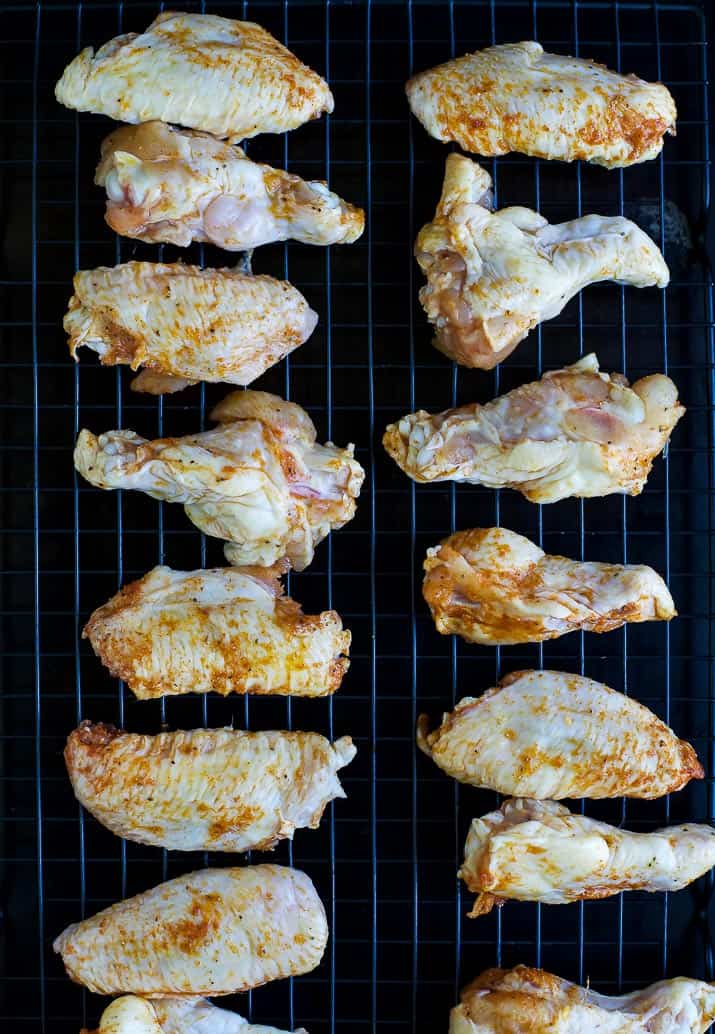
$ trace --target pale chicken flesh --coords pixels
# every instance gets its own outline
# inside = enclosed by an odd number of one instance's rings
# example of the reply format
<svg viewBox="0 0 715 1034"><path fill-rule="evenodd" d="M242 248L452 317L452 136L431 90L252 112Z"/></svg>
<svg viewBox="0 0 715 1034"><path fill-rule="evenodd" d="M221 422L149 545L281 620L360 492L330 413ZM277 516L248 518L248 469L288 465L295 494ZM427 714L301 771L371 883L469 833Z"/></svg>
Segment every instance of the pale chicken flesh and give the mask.
<svg viewBox="0 0 715 1034"><path fill-rule="evenodd" d="M461 992L459 1005L451 1011L449 1034L705 1034L715 1018L715 986L699 980L681 977L657 982L641 990L618 996L607 996L577 985L542 970L520 965L511 970L493 969L485 971Z"/></svg>
<svg viewBox="0 0 715 1034"><path fill-rule="evenodd" d="M258 986L269 981L309 972L319 964L329 936L324 909L311 880L303 872L271 864L238 868L204 869L173 879L68 927L53 943L71 979L98 994L113 995L126 993L153 998L231 994Z"/></svg>
<svg viewBox="0 0 715 1034"><path fill-rule="evenodd" d="M160 13L143 34L127 33L110 40L96 52L88 46L66 68L54 91L57 101L69 108L102 114L121 122L138 123L159 120L209 132L219 137L248 138L261 133L283 133L334 109L333 98L327 83L257 24L210 15L167 11Z"/></svg>
<svg viewBox="0 0 715 1034"><path fill-rule="evenodd" d="M164 998L148 1000L132 995L125 995L112 1002L103 1012L97 1030L93 1032L82 1031L81 1034L288 1034L276 1028L250 1022L233 1012L219 1008L203 998ZM298 1028L294 1034L306 1034L303 1028Z"/></svg>
<svg viewBox="0 0 715 1034"><path fill-rule="evenodd" d="M668 377L658 374L639 379L631 388L623 375L600 373L596 355L588 355L571 366L545 374L540 381L528 383L485 405L472 404L431 416L423 410L406 416L388 427L382 441L388 453L408 476L418 482L453 481L516 489L532 502L547 503L570 497L592 497L620 493L636 495L642 491L655 458L660 453L685 410L678 402L677 388Z"/></svg>
<svg viewBox="0 0 715 1034"><path fill-rule="evenodd" d="M632 622L672 619L676 614L671 596L661 577L648 566L573 561L564 557L548 555L530 540L507 529L496 527L456 532L436 547L428 549L424 565L423 595L430 608L437 630L443 634L457 634L468 641L485 645L504 645L541 642L578 629L602 633Z"/></svg>
<svg viewBox="0 0 715 1034"><path fill-rule="evenodd" d="M194 241L213 244L230 252L251 249L264 244L291 239L317 245L349 243L359 238L364 226L364 213L332 193L322 181L304 181L297 176L248 159L243 151L203 133L177 129L158 121L119 128L104 140L94 183L107 189L106 223L119 234L151 243L171 243L185 248Z"/></svg>
<svg viewBox="0 0 715 1034"><path fill-rule="evenodd" d="M623 75L593 61L545 52L538 42L528 41L494 46L455 59L415 75L405 86L411 110L433 137L444 142L456 141L463 149L490 157L515 152L558 161L586 160L609 168L623 167L655 158L662 150L664 133L675 134L676 106L667 88L662 83L649 83L633 75Z"/></svg>
<svg viewBox="0 0 715 1034"><path fill-rule="evenodd" d="M63 322L71 354L76 361L79 348L86 346L97 353L103 365L129 365L133 371L144 368L131 385L134 390L158 394L175 391L200 381L247 385L307 340L319 319L300 292L287 282L262 275L255 276L231 269L205 269L180 263L166 264L132 261L122 265L79 271L73 279L74 292Z"/></svg>
<svg viewBox="0 0 715 1034"><path fill-rule="evenodd" d="M634 833L571 812L564 806L552 801L510 799L500 809L472 821L465 847L464 860L458 875L477 896L470 917L480 916L509 899L556 905L587 899L600 899L628 890L679 891L715 866L715 830L711 826L690 824L669 827L649 833Z"/></svg>
<svg viewBox="0 0 715 1034"><path fill-rule="evenodd" d="M349 736L332 743L315 732L249 732L225 728L161 733L155 736L129 733L107 725L83 722L69 737L63 754L76 798L99 821L117 835L136 842L177 850L201 850L243 852L251 849L272 850L280 840L292 838L296 828L318 828L325 807L332 799L346 797L336 773L354 758L356 751Z"/></svg>
<svg viewBox="0 0 715 1034"><path fill-rule="evenodd" d="M83 633L112 674L126 682L139 700L178 694L215 692L225 695L235 693L322 696L336 692L347 669L351 636L334 610L305 616L299 604L284 595L278 571L271 568L223 568L183 572L160 566L124 588L91 615Z"/></svg>
<svg viewBox="0 0 715 1034"><path fill-rule="evenodd" d="M156 499L183 504L188 518L204 533L227 541L226 556L234 564L269 566L284 558L298 571L310 564L315 547L334 528L339 528L352 519L365 472L353 457L353 445L344 449L316 443L316 431L308 415L297 405L260 391L233 392L214 409L211 417L219 423L217 428L181 438L170 438L148 441L129 430L110 431L97 437L86 429L80 432L74 452L75 467L91 484L104 489L137 489Z"/></svg>
<svg viewBox="0 0 715 1034"><path fill-rule="evenodd" d="M441 769L458 781L507 795L539 799L627 797L653 799L682 789L691 779L701 779L705 775L692 746L676 736L674 732L641 703L587 677L555 671L515 671L478 698L464 697L452 712L444 715L440 726L430 732L428 716L419 717L417 744Z"/></svg>
<svg viewBox="0 0 715 1034"><path fill-rule="evenodd" d="M415 255L428 283L420 289L420 301L436 331L435 347L462 365L490 369L503 360L539 323L554 318L579 291L593 283L609 280L638 287L667 286L670 272L657 246L635 223L621 216L588 215L562 224L549 224L542 215L521 206L491 211L491 176L478 164L461 155L451 154L447 159L443 189L434 220L422 228L415 242Z"/></svg>

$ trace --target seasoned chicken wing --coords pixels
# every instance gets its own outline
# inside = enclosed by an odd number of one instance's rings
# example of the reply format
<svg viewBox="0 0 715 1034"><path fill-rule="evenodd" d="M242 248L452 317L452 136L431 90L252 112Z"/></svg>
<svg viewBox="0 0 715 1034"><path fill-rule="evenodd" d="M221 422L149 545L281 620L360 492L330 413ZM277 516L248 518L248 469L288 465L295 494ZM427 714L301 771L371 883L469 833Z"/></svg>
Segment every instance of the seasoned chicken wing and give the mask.
<svg viewBox="0 0 715 1034"><path fill-rule="evenodd" d="M322 181L305 181L292 174L250 161L243 151L203 133L177 129L156 120L142 125L121 127L105 138L94 182L107 190L106 222L118 233L148 242L171 243L184 247L195 241L211 243L230 251L247 250L267 243L292 239L321 246L355 241L364 229L364 213L332 193Z"/></svg>
<svg viewBox="0 0 715 1034"><path fill-rule="evenodd" d="M438 631L443 634L456 633L468 641L486 645L502 645L541 642L578 629L604 633L628 623L670 619L676 615L672 598L662 578L648 566L573 561L560 556L550 556L528 539L500 526L457 532L426 552L423 594L429 606Z"/></svg>
<svg viewBox="0 0 715 1034"><path fill-rule="evenodd" d="M269 568L225 568L183 572L160 566L125 587L91 615L83 633L112 674L126 682L139 699L178 694L211 692L319 696L329 695L338 688L349 665L348 655L351 637L335 611L304 616L299 604L284 595L278 570Z"/></svg>
<svg viewBox="0 0 715 1034"><path fill-rule="evenodd" d="M618 996L606 996L579 986L539 969L518 965L513 970L491 969L485 971L462 991L459 1004L451 1011L449 1034L592 1034L705 1034L715 1018L715 985L684 977L660 981L641 990Z"/></svg>
<svg viewBox="0 0 715 1034"><path fill-rule="evenodd" d="M261 391L233 392L213 410L212 417L219 425L216 429L189 436L148 441L129 430L111 431L97 437L86 429L80 432L74 452L75 468L92 484L106 490L120 488L142 490L153 498L183 504L188 518L206 534L227 540L226 555L232 564L270 566L285 557L295 569L302 570L311 562L315 546L334 528L339 528L352 519L365 472L353 457L353 445L341 450L330 443L318 446L313 422L299 406Z"/></svg>
<svg viewBox="0 0 715 1034"><path fill-rule="evenodd" d="M357 753L349 736L332 743L315 732L251 732L223 729L164 732L156 736L132 734L107 725L83 722L69 737L63 754L76 797L99 821L117 835L141 843L177 850L245 851L250 849L271 850L281 839L292 839L296 828L317 828L328 801L345 796L337 774Z"/></svg>
<svg viewBox="0 0 715 1034"><path fill-rule="evenodd" d="M203 998L164 998L149 1000L130 995L125 995L113 1001L102 1013L98 1029L93 1032L82 1031L81 1034L287 1034L276 1028L249 1022L236 1013L221 1009ZM303 1028L299 1028L294 1034L306 1034Z"/></svg>
<svg viewBox="0 0 715 1034"><path fill-rule="evenodd" d="M433 221L422 228L415 243L415 256L428 282L420 291L420 300L436 332L435 347L465 366L491 369L510 354L538 323L554 318L577 293L590 284L609 279L639 287L667 286L670 273L658 248L648 236L627 218L590 215L561 224L549 224L542 215L520 206L491 211L491 177L478 164L456 153L447 158L443 192Z"/></svg>
<svg viewBox="0 0 715 1034"><path fill-rule="evenodd" d="M477 896L470 917L482 915L509 899L561 904L586 899L600 899L626 890L667 891L680 890L715 866L715 829L707 825L689 824L664 828L651 833L634 833L573 813L557 802L514 799L506 801L500 809L472 821L465 847L464 861L458 875Z"/></svg>
<svg viewBox="0 0 715 1034"><path fill-rule="evenodd" d="M319 963L329 937L324 908L309 877L302 872L276 865L260 865L237 868L206 869L183 875L119 903L68 927L54 942L54 949L61 956L69 977L95 993L111 995L127 993L153 998L231 994L264 984L269 981L312 971Z"/></svg>
<svg viewBox="0 0 715 1034"><path fill-rule="evenodd" d="M692 779L701 779L705 775L694 750L642 704L597 682L581 676L554 671L521 671L512 673L477 699L466 696L432 733L427 715L419 716L417 744L446 773L461 782L515 796L542 799L631 797L653 799L681 789Z"/></svg>
<svg viewBox="0 0 715 1034"><path fill-rule="evenodd" d="M546 159L585 160L610 168L627 166L654 158L662 151L664 133L674 134L677 111L672 97L664 85L617 73L593 61L548 53L534 40L491 47L463 56L414 76L405 86L411 110L433 137L444 142L456 141L463 149L487 156L498 156L514 151Z"/></svg>
<svg viewBox="0 0 715 1034"><path fill-rule="evenodd" d="M66 68L54 91L57 100L66 107L106 115L121 122L138 123L159 120L209 132L219 137L248 138L261 133L283 133L334 109L333 97L325 80L303 64L259 25L206 14L165 11L159 14L143 34L127 33L110 40L95 53L92 47L85 48Z"/></svg>
<svg viewBox="0 0 715 1034"><path fill-rule="evenodd" d="M117 266L76 272L73 283L74 290L63 324L69 339L70 353L76 361L78 349L85 345L97 353L104 365L128 365L134 370L145 368L131 384L134 390L159 394L178 390L200 381L248 384L307 340L319 319L303 297L291 284L262 275L255 276L228 269L205 269L180 263L164 264L134 261Z"/></svg>
<svg viewBox="0 0 715 1034"><path fill-rule="evenodd" d="M658 374L639 379L631 388L623 375L600 373L596 355L588 355L570 367L546 373L539 381L528 383L485 405L474 404L432 415L420 410L387 427L382 441L388 453L408 476L419 483L448 480L515 489L532 502L547 503L573 496L590 497L620 493L636 495L642 491L656 455L660 453L685 409L678 403L677 388L668 377Z"/></svg>

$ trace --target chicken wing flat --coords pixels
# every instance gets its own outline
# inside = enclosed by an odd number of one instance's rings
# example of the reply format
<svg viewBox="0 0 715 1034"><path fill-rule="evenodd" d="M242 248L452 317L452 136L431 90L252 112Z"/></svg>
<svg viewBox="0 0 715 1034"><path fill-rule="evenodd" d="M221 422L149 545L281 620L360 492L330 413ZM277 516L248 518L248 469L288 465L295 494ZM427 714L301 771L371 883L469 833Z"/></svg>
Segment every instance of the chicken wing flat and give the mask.
<svg viewBox="0 0 715 1034"><path fill-rule="evenodd" d="M269 981L308 972L318 966L327 942L328 931L324 908L309 877L300 871L275 865L261 865L238 868L204 869L171 880L68 927L53 943L71 979L96 993L111 995L126 993L153 998L231 994L261 985Z"/></svg>
<svg viewBox="0 0 715 1034"><path fill-rule="evenodd" d="M353 445L341 450L330 443L317 445L315 427L301 407L261 391L234 392L213 409L212 418L220 424L216 429L181 438L148 441L129 430L110 431L97 437L86 429L80 432L74 452L75 468L93 485L107 490L120 488L141 490L153 498L183 504L188 518L206 534L227 540L226 555L236 565L270 566L284 558L298 571L310 564L315 547L333 528L339 528L352 519L365 473L353 457Z"/></svg>
<svg viewBox="0 0 715 1034"><path fill-rule="evenodd" d="M627 166L654 158L662 151L664 133L674 134L677 111L672 97L664 85L647 83L633 75L623 75L593 61L548 53L535 40L492 47L458 58L414 76L405 86L411 110L433 138L446 142L456 141L463 149L487 156L499 156L515 151L541 158L568 161L580 159L610 168Z"/></svg>
<svg viewBox="0 0 715 1034"><path fill-rule="evenodd" d="M148 1000L132 995L125 995L113 1001L102 1013L98 1029L92 1033L82 1030L81 1034L287 1034L277 1028L249 1022L236 1013L221 1009L203 998L169 998ZM299 1028L294 1034L306 1034L303 1028Z"/></svg>
<svg viewBox="0 0 715 1034"><path fill-rule="evenodd" d="M255 276L230 269L202 269L196 266L132 261L121 265L77 272L73 280L74 293L63 321L71 354L76 361L78 349L85 345L97 353L104 365L129 365L133 371L145 367L132 384L132 389L157 394L178 390L200 381L248 384L307 340L319 319L300 292L287 282L262 275Z"/></svg>
<svg viewBox="0 0 715 1034"><path fill-rule="evenodd" d="M96 52L88 46L67 66L54 91L58 102L69 108L103 114L120 122L137 123L159 120L209 132L219 137L249 138L261 133L283 133L334 109L333 98L327 83L257 24L210 15L167 11L160 14L143 34L129 33L115 37Z"/></svg>
<svg viewBox="0 0 715 1034"><path fill-rule="evenodd" d="M177 850L246 851L251 849L270 850L282 839L291 839L297 828L318 828L325 806L334 798L346 797L336 773L354 758L356 751L349 736L332 743L315 732L249 732L227 729L165 732L155 736L132 734L107 725L83 722L69 737L63 754L76 798L100 822L117 835L136 842Z"/></svg>
<svg viewBox="0 0 715 1034"><path fill-rule="evenodd" d="M139 699L188 693L241 693L310 696L327 696L338 689L347 669L351 635L334 610L305 616L299 604L284 595L278 571L271 568L224 568L182 572L159 566L137 581L128 585L92 614L82 634L114 676L125 681Z"/></svg>
<svg viewBox="0 0 715 1034"><path fill-rule="evenodd" d="M565 368L547 373L538 381L528 383L485 405L472 404L433 415L420 410L387 427L382 441L388 453L408 476L420 483L448 480L515 489L532 502L547 503L570 497L593 497L618 493L637 495L642 491L656 455L660 453L685 409L678 403L677 388L668 377L658 374L639 379L631 388L623 375L599 373L598 359L592 354Z"/></svg>
<svg viewBox="0 0 715 1034"><path fill-rule="evenodd" d="M660 576L648 566L580 562L549 555L528 539L505 528L495 527L457 532L426 552L423 594L440 634L458 634L467 641L487 645L505 645L542 642L579 629L603 633L633 621L670 620L676 613L670 593Z"/></svg>
<svg viewBox="0 0 715 1034"><path fill-rule="evenodd" d="M535 326L558 315L566 305L582 288L600 281L615 281L639 287L665 287L669 281L669 270L657 246L638 226L626 218L589 215L561 224L549 224L543 216L522 206L491 211L491 176L476 163L456 153L448 156L442 195L433 221L422 228L415 242L415 256L428 282L420 291L420 300L436 332L435 347L465 366L490 369L507 357Z"/></svg>
<svg viewBox="0 0 715 1034"><path fill-rule="evenodd" d="M446 773L461 782L513 796L539 799L628 797L654 799L683 788L692 779L701 779L705 775L692 746L676 737L672 730L640 703L591 679L559 671L515 671L478 698L465 697L430 733L428 716L420 716L417 733L418 746Z"/></svg>
<svg viewBox="0 0 715 1034"><path fill-rule="evenodd" d="M604 898L626 890L679 891L715 866L715 829L707 825L689 824L664 828L651 833L634 833L573 813L557 802L514 799L506 801L500 809L472 821L465 847L464 861L458 875L477 896L470 917L485 914L508 899L563 904L579 900Z"/></svg>
<svg viewBox="0 0 715 1034"><path fill-rule="evenodd" d="M267 243L292 239L311 244L324 245L350 243L358 238L364 229L364 211L345 202L320 181L306 182L295 175L250 161L243 151L203 133L177 129L158 121L135 126L122 126L104 140L94 183L107 189L106 221L118 234L152 243L170 243L185 247L193 241L211 243L231 252L250 249Z"/></svg>
<svg viewBox="0 0 715 1034"><path fill-rule="evenodd" d="M702 981L683 977L660 981L641 990L618 996L606 996L579 986L542 970L520 965L511 970L489 969L464 988L460 996L460 1004L451 1011L449 1034L592 1034L705 1034L715 1018L715 986Z"/></svg>

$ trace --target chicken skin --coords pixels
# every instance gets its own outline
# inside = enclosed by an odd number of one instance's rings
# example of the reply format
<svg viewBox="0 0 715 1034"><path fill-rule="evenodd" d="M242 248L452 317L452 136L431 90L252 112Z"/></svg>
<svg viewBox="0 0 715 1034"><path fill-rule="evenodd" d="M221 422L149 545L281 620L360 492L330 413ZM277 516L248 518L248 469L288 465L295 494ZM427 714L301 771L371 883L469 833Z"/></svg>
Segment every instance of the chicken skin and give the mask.
<svg viewBox="0 0 715 1034"><path fill-rule="evenodd" d="M292 838L296 828L318 828L325 806L333 799L345 796L336 773L354 758L356 751L349 736L332 743L315 732L250 732L227 729L164 732L155 736L132 734L107 725L83 722L69 737L63 754L76 798L100 822L117 835L136 842L177 850L244 851L252 849L271 850L280 840Z"/></svg>
<svg viewBox="0 0 715 1034"><path fill-rule="evenodd" d="M557 802L510 799L500 809L472 821L465 847L464 861L458 875L477 896L470 917L480 916L508 899L555 904L563 904L586 899L600 899L626 890L675 891L683 888L715 866L715 829L707 825L672 826L649 833L634 833L573 813Z"/></svg>
<svg viewBox="0 0 715 1034"><path fill-rule="evenodd" d="M94 916L69 926L53 943L71 979L98 994L113 995L126 993L153 998L180 996L216 996L247 990L273 980L309 972L319 964L328 940L328 928L323 906L310 879L302 872L276 865L262 865L237 868L206 869L183 875L105 909Z"/></svg>
<svg viewBox="0 0 715 1034"><path fill-rule="evenodd" d="M612 169L654 159L662 150L664 133L674 134L677 114L673 98L664 85L617 73L593 61L547 53L535 40L492 47L463 56L414 76L405 86L411 110L433 138L446 142L455 141L465 150L485 156L498 156L513 152L562 161L585 160Z"/></svg>
<svg viewBox="0 0 715 1034"><path fill-rule="evenodd" d="M632 797L651 800L682 789L691 779L703 779L704 773L692 746L679 738L646 707L600 683L581 676L554 671L521 671L512 673L479 698L464 697L436 730L430 732L428 715L419 716L417 744L446 773L461 782L513 796L539 799Z"/></svg>
<svg viewBox="0 0 715 1034"><path fill-rule="evenodd" d="M364 229L364 211L345 202L320 181L306 182L295 175L250 161L243 151L203 133L177 129L157 121L135 126L123 126L105 138L94 182L107 190L106 222L119 234L151 243L171 243L185 248L193 241L210 243L229 251L252 249L263 244L291 239L310 244L325 245L354 242Z"/></svg>
<svg viewBox="0 0 715 1034"><path fill-rule="evenodd" d="M549 224L544 217L527 208L513 207L491 211L491 177L478 164L456 153L447 158L444 186L434 220L421 229L415 243L415 255L428 283L420 289L420 301L436 333L434 345L449 357L466 366L491 369L508 356L536 325L557 316L571 299L586 286L601 281L615 281L638 287L667 286L670 273L658 248L648 236L627 218L590 215L561 224Z"/></svg>
<svg viewBox="0 0 715 1034"><path fill-rule="evenodd" d="M548 503L571 497L595 497L617 493L636 495L642 491L656 456L662 451L674 427L686 410L678 403L677 388L668 377L658 374L639 379L631 388L623 375L599 373L598 359L592 354L563 369L546 373L539 381L528 383L485 405L472 404L433 415L420 410L387 427L382 441L389 455L408 476L421 483L451 480L496 488L511 487L533 502Z"/></svg>
<svg viewBox="0 0 715 1034"><path fill-rule="evenodd" d="M141 699L189 693L242 693L321 697L336 692L349 665L348 655L351 637L335 611L304 616L299 604L284 595L278 570L270 568L224 568L183 572L159 566L137 581L128 585L92 614L83 632L102 662Z"/></svg>
<svg viewBox="0 0 715 1034"><path fill-rule="evenodd" d="M542 970L520 965L511 970L488 969L461 991L459 1006L451 1010L449 1034L705 1034L715 1018L715 986L698 980L681 977L657 982L641 990L618 996L606 996L574 984Z"/></svg>
<svg viewBox="0 0 715 1034"><path fill-rule="evenodd" d="M528 539L500 526L457 532L426 552L423 594L440 634L458 634L467 641L487 645L506 645L541 642L579 629L604 633L628 623L671 619L676 614L670 593L660 576L648 566L577 562L558 556L550 556Z"/></svg>
<svg viewBox="0 0 715 1034"><path fill-rule="evenodd" d="M79 348L86 345L98 354L103 365L128 365L134 370L144 368L131 386L134 390L159 394L176 391L201 381L247 385L306 341L319 320L302 295L290 284L265 275L256 276L229 269L202 269L196 266L133 261L117 266L76 272L73 283L74 290L63 324L69 340L70 353L76 361Z"/></svg>
<svg viewBox="0 0 715 1034"><path fill-rule="evenodd" d="M127 33L110 40L95 53L92 47L85 48L66 68L54 91L57 101L68 108L102 114L118 121L135 124L158 120L236 139L249 138L261 133L283 133L334 109L333 97L325 80L307 67L259 25L206 14L167 11L160 13L143 34Z"/></svg>
<svg viewBox="0 0 715 1034"><path fill-rule="evenodd" d="M218 422L218 428L181 438L148 441L129 430L110 431L97 437L87 430L81 430L74 452L75 467L91 484L104 489L137 489L156 499L183 504L188 518L205 534L227 540L226 557L236 565L270 566L285 558L296 570L303 570L311 562L315 546L334 528L339 528L352 519L365 472L353 457L353 445L341 450L332 444L317 445L314 424L300 406L261 391L234 392L215 407L210 417Z"/></svg>
<svg viewBox="0 0 715 1034"><path fill-rule="evenodd" d="M84 1031L80 1034L288 1034L274 1027L250 1023L236 1013L219 1008L203 998L164 998L149 1000L130 995L126 995L113 1001L102 1013L98 1029L93 1032ZM306 1034L303 1028L299 1028L294 1034Z"/></svg>

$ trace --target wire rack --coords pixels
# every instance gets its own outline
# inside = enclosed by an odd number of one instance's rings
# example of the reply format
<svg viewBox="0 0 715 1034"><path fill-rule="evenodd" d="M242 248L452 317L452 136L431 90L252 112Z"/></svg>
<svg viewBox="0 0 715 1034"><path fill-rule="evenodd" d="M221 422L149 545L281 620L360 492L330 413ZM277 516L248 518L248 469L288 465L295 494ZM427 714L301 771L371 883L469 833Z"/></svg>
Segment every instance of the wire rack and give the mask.
<svg viewBox="0 0 715 1034"><path fill-rule="evenodd" d="M642 830L682 819L713 820L713 292L709 262L710 142L708 72L709 16L697 4L545 2L197 4L184 0L177 6L258 20L330 80L336 99L335 114L286 136L251 140L250 154L308 177L326 177L341 195L367 208L367 228L361 243L341 249L269 246L255 255L254 270L291 278L321 316L319 328L304 348L264 377L259 386L295 399L310 411L323 438L353 442L368 473L356 520L321 546L312 567L291 579L290 590L309 612L335 606L353 632L352 668L332 701L190 698L139 703L102 669L78 634L88 613L123 584L161 561L181 569L221 563L220 547L194 530L180 511L133 494L102 493L75 479L70 455L78 428L130 427L149 437L195 431L222 390L208 385L154 402L130 394L125 372L70 362L60 324L75 269L138 258L178 258L180 252L121 241L102 223L103 200L91 180L107 121L66 111L55 104L51 87L79 47L146 26L162 6L153 2L0 4L3 13L0 182L2 186L0 535L3 639L0 723L0 891L2 898L0 1025L16 1034L66 1034L95 1023L104 1003L69 982L51 948L52 938L68 923L166 878L205 864L231 864L233 857L172 854L121 842L79 810L64 773L61 752L66 733L84 716L142 731L202 725L301 728L354 736L360 752L344 779L349 798L330 807L319 831L300 833L274 857L309 871L326 903L332 936L323 964L308 976L271 985L227 1003L259 1021L321 1033L338 1029L443 1030L459 986L489 964L533 963L608 992L678 973L713 978L711 878L673 897L639 895L553 909L519 903L472 922L454 876L469 819L494 805L495 796L458 786L415 752L413 730L418 711L439 712L517 668L539 666L582 672L638 697L696 745L709 779L663 801L589 803L588 814ZM409 118L402 85L410 72L491 42L528 38L669 84L679 107L678 135L659 160L621 172L509 157L490 164L498 203L530 205L554 221L591 211L632 216L662 244L674 277L666 292L593 286L530 338L493 374L456 369L434 351L417 299L419 281L410 244L435 207L447 151ZM689 410L642 496L533 506L514 494L450 486L415 487L386 459L379 443L383 426L406 411L488 398L594 349L604 368L637 376L663 369L673 377ZM484 650L436 635L420 596L423 551L453 529L500 522L567 556L650 563L666 575L681 614L672 625L642 625L601 636L572 635L540 647ZM217 250L197 248L180 254L211 266L226 262Z"/></svg>

